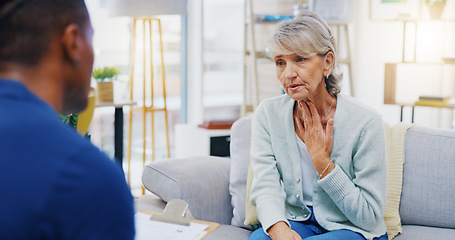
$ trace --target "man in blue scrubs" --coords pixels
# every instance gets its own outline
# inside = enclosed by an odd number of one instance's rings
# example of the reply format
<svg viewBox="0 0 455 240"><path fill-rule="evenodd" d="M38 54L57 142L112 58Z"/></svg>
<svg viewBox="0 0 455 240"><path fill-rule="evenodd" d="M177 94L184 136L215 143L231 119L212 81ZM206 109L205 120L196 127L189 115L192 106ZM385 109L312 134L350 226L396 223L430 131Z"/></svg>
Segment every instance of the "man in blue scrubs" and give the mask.
<svg viewBox="0 0 455 240"><path fill-rule="evenodd" d="M93 31L85 4L83 0L2 0L0 4L0 239L120 239L135 239L133 198L120 168L96 147L58 119L58 113L67 113L78 112L86 108L94 55L92 44Z"/></svg>

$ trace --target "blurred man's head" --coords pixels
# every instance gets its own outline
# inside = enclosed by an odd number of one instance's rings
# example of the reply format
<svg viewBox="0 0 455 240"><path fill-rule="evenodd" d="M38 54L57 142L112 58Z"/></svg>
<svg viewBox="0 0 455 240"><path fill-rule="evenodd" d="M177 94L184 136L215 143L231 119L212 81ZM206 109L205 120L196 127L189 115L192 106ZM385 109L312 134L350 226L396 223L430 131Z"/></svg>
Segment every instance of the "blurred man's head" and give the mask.
<svg viewBox="0 0 455 240"><path fill-rule="evenodd" d="M10 71L12 69L35 69L48 71L51 76L56 78L61 83L63 93L61 108L56 110L65 113L82 111L87 103L87 99L93 62L92 36L93 32L84 0L2 0L0 4L0 72ZM53 62L51 64L59 69L51 69L48 63L44 68L43 63Z"/></svg>

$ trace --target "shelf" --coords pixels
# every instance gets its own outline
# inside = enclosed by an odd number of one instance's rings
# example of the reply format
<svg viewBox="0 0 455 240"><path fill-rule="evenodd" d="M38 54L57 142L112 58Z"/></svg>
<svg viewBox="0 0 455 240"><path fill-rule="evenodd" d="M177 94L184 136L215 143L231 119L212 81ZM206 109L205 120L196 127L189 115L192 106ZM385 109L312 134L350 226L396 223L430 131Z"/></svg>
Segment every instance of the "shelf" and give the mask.
<svg viewBox="0 0 455 240"><path fill-rule="evenodd" d="M455 108L455 105L450 105L446 102L441 102L427 103L421 102L419 101L415 103L414 106L432 107L441 108Z"/></svg>
<svg viewBox="0 0 455 240"><path fill-rule="evenodd" d="M453 59L452 62L447 61L433 62L397 62L385 63L387 64L404 65L426 65L424 66L433 65L437 66L446 65L455 65L455 59Z"/></svg>
<svg viewBox="0 0 455 240"><path fill-rule="evenodd" d="M446 91L445 91L448 85L443 85L440 81L441 78L449 76L452 71L454 71L455 66L455 62L451 63L437 62L422 62L404 63L400 62L398 63L385 63L384 68L384 104L390 104L403 105L399 102L410 102L422 95L452 95ZM406 94L404 96L398 97L403 94ZM430 85L421 85L423 84L432 84ZM402 89L399 91L396 89Z"/></svg>
<svg viewBox="0 0 455 240"><path fill-rule="evenodd" d="M261 59L269 59L271 58L267 57L267 53L263 51L256 51L256 56L254 57ZM250 51L246 51L245 53L248 57L249 55L250 57L251 53Z"/></svg>
<svg viewBox="0 0 455 240"><path fill-rule="evenodd" d="M450 55L452 56L444 56L441 58L444 63L449 64L455 64L455 55Z"/></svg>
<svg viewBox="0 0 455 240"><path fill-rule="evenodd" d="M273 24L278 23L282 21L288 20L293 18L293 16L287 15L255 15L254 17L255 23L269 23Z"/></svg>

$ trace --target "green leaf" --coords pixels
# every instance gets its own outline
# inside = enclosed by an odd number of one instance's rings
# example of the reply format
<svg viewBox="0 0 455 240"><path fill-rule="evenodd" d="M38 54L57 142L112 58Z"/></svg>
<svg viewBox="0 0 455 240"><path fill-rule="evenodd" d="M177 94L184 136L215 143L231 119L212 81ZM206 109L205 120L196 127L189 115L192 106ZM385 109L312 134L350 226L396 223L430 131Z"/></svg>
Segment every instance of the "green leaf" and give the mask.
<svg viewBox="0 0 455 240"><path fill-rule="evenodd" d="M77 128L78 114L59 114L59 118L61 119L63 123L65 123L74 128Z"/></svg>
<svg viewBox="0 0 455 240"><path fill-rule="evenodd" d="M105 82L117 80L117 76L119 75L120 71L118 68L114 67L104 67L102 68L95 68L93 71L92 76L97 80L95 81Z"/></svg>

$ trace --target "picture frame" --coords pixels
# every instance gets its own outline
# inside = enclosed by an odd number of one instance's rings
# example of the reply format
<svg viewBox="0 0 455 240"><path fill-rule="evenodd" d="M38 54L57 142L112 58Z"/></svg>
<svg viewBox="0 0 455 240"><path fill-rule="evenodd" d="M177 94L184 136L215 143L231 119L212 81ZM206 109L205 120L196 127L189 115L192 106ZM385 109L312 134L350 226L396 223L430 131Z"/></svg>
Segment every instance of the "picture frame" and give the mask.
<svg viewBox="0 0 455 240"><path fill-rule="evenodd" d="M420 18L421 8L421 0L370 0L370 20L406 20L412 21L410 20L416 20Z"/></svg>

